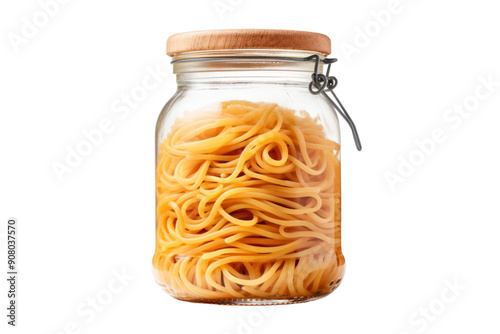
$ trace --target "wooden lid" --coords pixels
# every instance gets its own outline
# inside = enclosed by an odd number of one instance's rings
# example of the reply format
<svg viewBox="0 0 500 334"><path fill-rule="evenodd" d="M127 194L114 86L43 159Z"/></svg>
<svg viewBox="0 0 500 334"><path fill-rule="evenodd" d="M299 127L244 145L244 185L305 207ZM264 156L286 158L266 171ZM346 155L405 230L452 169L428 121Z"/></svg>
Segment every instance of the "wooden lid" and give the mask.
<svg viewBox="0 0 500 334"><path fill-rule="evenodd" d="M173 57L185 52L213 50L257 49L283 49L292 50L309 51L322 54L326 56L331 53L331 41L328 36L318 33L301 31L287 30L255 29L230 29L226 30L212 30L181 33L170 36L167 41L167 54Z"/></svg>

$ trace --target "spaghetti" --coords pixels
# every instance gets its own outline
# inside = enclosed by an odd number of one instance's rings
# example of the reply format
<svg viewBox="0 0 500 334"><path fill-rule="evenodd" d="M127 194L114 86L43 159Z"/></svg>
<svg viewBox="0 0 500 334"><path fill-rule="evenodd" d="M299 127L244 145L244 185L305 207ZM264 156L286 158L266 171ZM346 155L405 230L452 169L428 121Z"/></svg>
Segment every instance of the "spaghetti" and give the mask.
<svg viewBox="0 0 500 334"><path fill-rule="evenodd" d="M156 279L165 290L180 299L222 302L226 300L257 298L262 299L285 299L326 295L337 286L343 274L344 260L341 250L340 221L340 179L339 144L326 138L322 126L306 113L300 113L269 103L255 103L244 101L229 101L221 103L221 110L200 112L177 119L160 147L156 176L157 219L156 248L153 263Z"/></svg>

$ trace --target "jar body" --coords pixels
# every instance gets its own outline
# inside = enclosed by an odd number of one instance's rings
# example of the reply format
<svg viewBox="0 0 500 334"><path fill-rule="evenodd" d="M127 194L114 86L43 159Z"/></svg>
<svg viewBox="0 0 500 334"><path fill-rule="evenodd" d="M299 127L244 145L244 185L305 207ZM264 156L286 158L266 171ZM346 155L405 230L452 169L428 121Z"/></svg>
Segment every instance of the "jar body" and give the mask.
<svg viewBox="0 0 500 334"><path fill-rule="evenodd" d="M156 248L153 260L153 270L156 281L165 291L178 299L195 302L256 305L296 303L316 299L327 295L339 285L344 273L344 258L341 251L340 168L340 136L337 115L323 96L314 96L307 90L311 72L269 71L268 67L247 71L234 71L178 74L179 89L161 112L156 131Z"/></svg>

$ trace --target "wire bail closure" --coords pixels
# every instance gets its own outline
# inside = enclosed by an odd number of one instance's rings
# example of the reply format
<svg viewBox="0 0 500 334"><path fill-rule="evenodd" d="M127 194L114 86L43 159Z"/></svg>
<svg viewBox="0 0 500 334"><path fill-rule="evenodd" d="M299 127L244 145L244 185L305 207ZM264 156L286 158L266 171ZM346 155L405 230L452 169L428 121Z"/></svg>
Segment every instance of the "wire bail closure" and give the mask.
<svg viewBox="0 0 500 334"><path fill-rule="evenodd" d="M276 60L293 61L315 61L314 72L311 76L312 80L310 83L308 88L310 93L314 95L323 95L348 124L351 129L357 150L361 151L362 147L358 132L354 123L341 102L333 90L337 86L338 82L337 78L333 76L330 76L331 65L339 60L336 58L322 58L318 55L312 55L304 58L286 57L258 56L241 56L207 57L180 59L171 61L171 64L195 61L207 60L248 59ZM327 65L326 75L322 73L319 73L319 65L321 62ZM331 92L332 98L327 94Z"/></svg>
<svg viewBox="0 0 500 334"><path fill-rule="evenodd" d="M326 58L322 59L317 55L313 55L303 59L306 61L315 61L314 73L312 75L312 80L308 87L311 94L316 95L321 94L327 98L334 108L344 119L347 122L351 129L358 152L362 150L361 142L355 124L333 90L337 86L338 82L337 78L333 76L330 76L330 70L333 63L337 62L338 58ZM326 75L322 73L319 73L319 65L320 61L327 65ZM333 98L326 93L331 93Z"/></svg>

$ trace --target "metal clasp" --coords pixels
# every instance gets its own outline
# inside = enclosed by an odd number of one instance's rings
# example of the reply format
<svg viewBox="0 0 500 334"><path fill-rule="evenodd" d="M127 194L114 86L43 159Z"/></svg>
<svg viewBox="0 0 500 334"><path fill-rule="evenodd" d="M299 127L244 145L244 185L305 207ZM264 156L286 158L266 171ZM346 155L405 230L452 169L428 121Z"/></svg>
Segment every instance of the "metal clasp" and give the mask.
<svg viewBox="0 0 500 334"><path fill-rule="evenodd" d="M330 76L331 65L338 60L335 58L326 58L322 59L317 55L314 55L304 58L304 61L315 61L314 73L312 75L312 80L308 87L311 94L316 95L321 94L327 98L334 108L344 119L347 122L351 129L358 152L362 150L361 142L355 124L333 90L337 86L338 82L337 78L333 76ZM327 65L326 75L322 73L319 73L319 67L320 61ZM333 99L328 94L326 93L331 93Z"/></svg>

